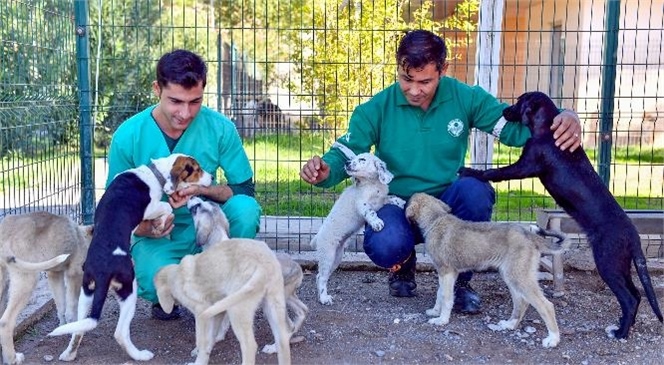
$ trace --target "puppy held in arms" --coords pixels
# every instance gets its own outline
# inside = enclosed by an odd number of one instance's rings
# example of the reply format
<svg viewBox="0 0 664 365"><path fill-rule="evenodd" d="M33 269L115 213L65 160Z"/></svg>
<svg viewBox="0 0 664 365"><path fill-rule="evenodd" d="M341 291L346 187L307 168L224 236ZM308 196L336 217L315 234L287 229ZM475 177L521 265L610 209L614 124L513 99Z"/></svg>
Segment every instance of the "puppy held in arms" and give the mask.
<svg viewBox="0 0 664 365"><path fill-rule="evenodd" d="M416 193L410 198L406 207L406 218L417 224L425 240L426 253L430 256L439 276L439 286L434 307L426 311L427 315L436 317L429 320L430 324L443 325L448 324L454 301L454 284L460 272L472 270L481 271L490 268L496 268L507 285L512 296L513 308L510 318L499 322L498 326L503 329L516 329L524 316L529 304L535 308L545 322L549 335L541 341L546 348L558 346L560 336L553 304L545 298L537 280L537 274L541 253L553 253L566 249L569 243L563 234L539 229L537 235L521 224L464 221L451 214L449 206L432 196L422 193ZM558 238L557 243L552 243L542 236L550 236Z"/></svg>
<svg viewBox="0 0 664 365"><path fill-rule="evenodd" d="M83 267L82 291L79 298L78 321L62 325L51 332L49 336L73 334L68 347L60 356L61 361L70 361L75 359L83 334L95 328L100 318L105 300L110 288L118 301L120 309L120 314L114 336L116 340L132 359L144 361L152 359L153 355L149 350L138 350L130 339L130 323L134 315L137 298L137 286L132 260L130 254L130 242L132 232L141 221L160 218L163 225L172 208L169 203L161 201L163 194L171 194L190 185L211 185L212 176L202 169L194 158L180 154L173 154L163 158L153 159L149 165L143 165L120 173L112 181L101 198L95 212L93 237Z"/></svg>
<svg viewBox="0 0 664 365"><path fill-rule="evenodd" d="M641 297L631 277L631 267L633 263L649 303L660 322L664 321L648 271L638 232L632 222L598 175L581 147L572 152L560 150L554 143L552 124L559 111L555 104L545 93L531 91L520 96L516 104L502 111L504 118L509 121L519 121L529 127L532 136L526 143L519 158L514 164L497 169L481 170L463 168L458 172L462 176L472 176L484 181L499 181L537 177L557 204L576 221L586 234L599 274L617 298L622 312L618 327L610 326L606 332L611 336L619 339L628 338L630 328L634 325Z"/></svg>
<svg viewBox="0 0 664 365"><path fill-rule="evenodd" d="M347 240L367 223L375 232L383 229L384 223L377 215L377 211L387 203L403 207L405 203L401 198L388 195L388 185L394 177L387 169L386 164L375 155L368 153L355 154L345 146L336 141L332 146L340 149L348 159L344 166L346 173L350 176L352 184L345 189L334 204L317 233L310 242L311 247L315 249L318 262L317 287L320 303L325 304L332 304L332 298L327 291L327 283L332 273L340 264Z"/></svg>

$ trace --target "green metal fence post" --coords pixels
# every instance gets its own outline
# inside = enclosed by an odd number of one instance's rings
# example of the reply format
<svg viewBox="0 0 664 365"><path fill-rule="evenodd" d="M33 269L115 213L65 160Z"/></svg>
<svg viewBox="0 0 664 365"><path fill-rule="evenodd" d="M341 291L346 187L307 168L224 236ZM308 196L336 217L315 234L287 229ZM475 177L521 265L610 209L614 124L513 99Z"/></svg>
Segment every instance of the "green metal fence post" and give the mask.
<svg viewBox="0 0 664 365"><path fill-rule="evenodd" d="M598 172L607 187L610 181L611 154L613 121L617 56L620 9L620 0L608 0L606 7L606 13L605 17L606 23L606 35L603 53L602 85L600 101L600 130L599 151Z"/></svg>
<svg viewBox="0 0 664 365"><path fill-rule="evenodd" d="M81 200L82 218L84 224L91 224L93 220L95 201L94 186L93 147L94 127L91 115L91 89L90 85L89 54L89 8L87 0L75 0L76 40L77 74L78 80L80 111L80 147L81 169Z"/></svg>

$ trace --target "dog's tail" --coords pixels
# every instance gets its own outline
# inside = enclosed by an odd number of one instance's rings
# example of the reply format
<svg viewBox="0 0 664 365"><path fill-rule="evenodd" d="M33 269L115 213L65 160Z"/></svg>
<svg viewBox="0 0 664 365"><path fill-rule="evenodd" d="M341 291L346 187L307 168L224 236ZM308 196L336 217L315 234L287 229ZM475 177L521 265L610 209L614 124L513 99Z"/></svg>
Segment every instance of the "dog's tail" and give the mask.
<svg viewBox="0 0 664 365"><path fill-rule="evenodd" d="M57 336L67 334L80 333L84 333L92 330L97 327L98 320L91 318L87 318L62 325L58 327L48 334L48 336Z"/></svg>
<svg viewBox="0 0 664 365"><path fill-rule="evenodd" d="M24 270L35 271L44 271L52 269L67 260L70 254L62 254L48 260L40 262L30 262L22 260L16 256L12 256L7 258L7 263L10 265L14 265L20 269Z"/></svg>
<svg viewBox="0 0 664 365"><path fill-rule="evenodd" d="M92 304L90 310L90 312L87 317L58 327L47 335L54 336L66 334L83 333L93 330L97 327L101 314L103 306L107 297L108 291L110 287L111 277L109 276L98 278L95 281L95 287L94 291L90 293L86 292L85 287L87 281L84 275L83 284L84 286L81 290L79 302L86 300L86 302L91 294L92 296Z"/></svg>
<svg viewBox="0 0 664 365"><path fill-rule="evenodd" d="M257 291L264 290L261 283L264 279L262 274L257 270L239 290L216 302L201 313L204 318L211 318L228 310L229 308L242 303L246 298L254 296Z"/></svg>
<svg viewBox="0 0 664 365"><path fill-rule="evenodd" d="M642 285L648 301L655 314L660 322L664 322L664 318L660 309L657 299L647 267L646 262L647 261L639 244L638 247L634 247L633 260L637 274Z"/></svg>
<svg viewBox="0 0 664 365"><path fill-rule="evenodd" d="M544 238L549 237L553 237L557 239L554 243L547 240L547 244L543 247L539 247L540 251L546 253L555 253L563 251L568 249L570 245L570 241L567 236L563 233L558 231L551 230L547 230L540 227L537 225L534 224L530 225L530 231Z"/></svg>

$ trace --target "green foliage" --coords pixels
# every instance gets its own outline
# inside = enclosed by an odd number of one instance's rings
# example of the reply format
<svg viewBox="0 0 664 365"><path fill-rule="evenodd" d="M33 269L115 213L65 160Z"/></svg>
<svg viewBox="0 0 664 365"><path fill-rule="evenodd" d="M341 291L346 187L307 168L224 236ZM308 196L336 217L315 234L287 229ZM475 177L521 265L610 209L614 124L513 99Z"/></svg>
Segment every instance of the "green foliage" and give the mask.
<svg viewBox="0 0 664 365"><path fill-rule="evenodd" d="M218 0L205 0L202 2L210 6L214 2L215 12L215 18L218 26L225 29L221 31L224 42L237 48L239 52L252 60L262 76L266 86L276 85L281 86L285 81L285 76L283 70L276 70L280 63L286 64L290 62L289 55L288 30L303 26L308 27L310 23L305 4L309 0L292 0L286 1L266 0L244 1Z"/></svg>
<svg viewBox="0 0 664 365"><path fill-rule="evenodd" d="M0 89L0 156L13 155L33 156L48 147L76 141L78 137L77 130L78 113L76 87L76 71L75 58L70 51L70 45L74 36L73 29L69 20L72 12L72 1L60 0L38 2L9 2L0 6Z"/></svg>
<svg viewBox="0 0 664 365"><path fill-rule="evenodd" d="M152 90L152 82L155 78L155 70L156 62L162 54L177 48L185 48L197 52L207 59L211 59L207 53L217 45L210 47L210 42L216 42L216 36L208 31L209 19L200 19L196 16L199 5L195 0L177 0L164 3L152 1L117 0L110 2L96 2L90 2L90 49L91 53L92 87L97 91L95 104L94 117L96 124L95 139L98 146L106 146L110 141L110 136L122 122L139 111L156 102ZM216 75L216 65L208 63L208 75ZM214 77L208 77L208 88L215 89Z"/></svg>
<svg viewBox="0 0 664 365"><path fill-rule="evenodd" d="M292 31L290 38L292 48L291 57L301 78L301 86L293 82L288 86L293 90L302 90L308 102L312 102L322 110L324 123L330 127L343 129L354 107L388 85L394 82L396 73L396 49L401 36L408 29L428 29L441 34L444 30L470 32L475 29L473 21L479 9L479 0L466 0L458 5L455 13L441 22L433 20L433 4L431 0L423 1L419 8L411 9L407 0L387 0L379 2L371 2L356 0L325 0L305 4L305 12L313 14L311 29ZM471 39L467 37L462 41L448 44L453 52L454 48L467 45ZM408 15L408 19L404 19L404 14Z"/></svg>

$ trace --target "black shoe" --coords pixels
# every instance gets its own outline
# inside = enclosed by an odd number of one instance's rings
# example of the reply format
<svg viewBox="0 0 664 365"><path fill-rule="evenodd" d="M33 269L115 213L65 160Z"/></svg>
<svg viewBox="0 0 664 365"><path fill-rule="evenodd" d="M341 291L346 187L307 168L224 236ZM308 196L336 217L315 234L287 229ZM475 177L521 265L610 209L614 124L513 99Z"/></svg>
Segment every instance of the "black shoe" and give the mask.
<svg viewBox="0 0 664 365"><path fill-rule="evenodd" d="M169 313L164 312L162 308L159 303L154 303L152 306L152 317L156 319L166 321L178 319L181 317L181 311L180 306L174 304L172 311Z"/></svg>
<svg viewBox="0 0 664 365"><path fill-rule="evenodd" d="M472 315L480 313L481 300L477 292L473 290L467 282L456 282L454 290L454 302L453 311L464 314L468 314Z"/></svg>
<svg viewBox="0 0 664 365"><path fill-rule="evenodd" d="M415 292L417 285L415 281L416 263L416 257L414 251L409 258L403 263L398 271L390 272L389 279L388 278L390 295L397 297L413 297L417 294Z"/></svg>

